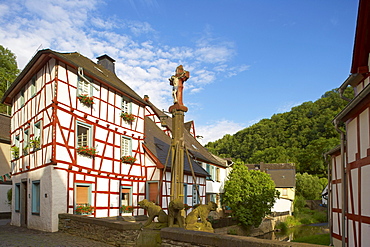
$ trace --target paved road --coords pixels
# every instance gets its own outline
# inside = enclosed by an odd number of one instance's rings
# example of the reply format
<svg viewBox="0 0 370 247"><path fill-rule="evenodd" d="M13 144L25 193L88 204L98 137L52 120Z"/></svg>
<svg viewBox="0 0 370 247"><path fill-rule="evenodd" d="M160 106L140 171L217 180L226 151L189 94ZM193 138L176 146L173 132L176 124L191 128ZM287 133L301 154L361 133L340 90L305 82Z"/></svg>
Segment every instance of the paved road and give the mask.
<svg viewBox="0 0 370 247"><path fill-rule="evenodd" d="M55 246L53 247L60 246L58 247L67 246L77 246L82 247L86 246L91 247L110 247L113 245L104 244L104 243L79 237L64 233L57 232L53 233L34 230L29 229L21 227L12 226L9 224L10 220L6 220L0 219L0 246L27 246L38 247L45 246L43 247Z"/></svg>

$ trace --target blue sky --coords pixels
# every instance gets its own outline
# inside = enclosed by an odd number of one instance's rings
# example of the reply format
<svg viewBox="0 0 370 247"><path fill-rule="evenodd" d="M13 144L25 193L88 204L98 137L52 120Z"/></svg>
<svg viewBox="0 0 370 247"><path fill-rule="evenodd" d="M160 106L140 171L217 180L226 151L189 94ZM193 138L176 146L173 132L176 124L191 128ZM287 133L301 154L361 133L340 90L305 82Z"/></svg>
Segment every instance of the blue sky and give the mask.
<svg viewBox="0 0 370 247"><path fill-rule="evenodd" d="M119 77L142 96L147 95L159 108L167 110L172 102L171 89L168 80L178 65L182 64L186 70L190 71L191 77L185 84L184 103L189 109L185 120L195 120L197 134L204 136L203 143L221 138L225 134L232 134L264 118L270 118L273 114L285 112L306 101L314 101L326 92L339 86L349 75L357 13L358 0L308 0L304 1L290 0L189 0L185 1L155 0L26 0L1 0L0 5L0 44L8 48L17 56L18 66L22 69L38 49L48 48L61 52L78 52L94 60L98 55L107 54L116 60L116 69Z"/></svg>

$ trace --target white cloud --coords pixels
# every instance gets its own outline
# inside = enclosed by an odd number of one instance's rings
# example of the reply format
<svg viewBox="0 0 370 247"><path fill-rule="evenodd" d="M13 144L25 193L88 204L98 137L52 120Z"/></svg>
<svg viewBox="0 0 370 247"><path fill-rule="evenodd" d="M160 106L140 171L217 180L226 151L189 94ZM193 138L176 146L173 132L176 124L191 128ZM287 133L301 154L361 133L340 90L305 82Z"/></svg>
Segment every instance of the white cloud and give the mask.
<svg viewBox="0 0 370 247"><path fill-rule="evenodd" d="M183 64L186 70L191 71L191 79L187 83L187 92L196 93L202 90L206 85L224 77L230 77L249 68L244 65L232 68L228 63L236 53L233 43L212 36L211 28L208 26L200 38L196 40L193 47L183 46L179 47L160 44L156 43L158 33L149 23L121 19L117 16L105 17L99 11L99 5L106 4L101 0L36 0L20 1L6 0L4 4L0 4L0 36L1 44L11 50L17 57L18 67L23 68L39 48L43 49L48 48L61 52L71 52L76 51L94 60L98 56L107 54L116 60L117 75L141 96L148 93L152 102L161 108L165 108L172 103L171 88L168 79L179 64ZM157 2L153 0L147 0L139 3L152 6L157 6Z"/></svg>
<svg viewBox="0 0 370 247"><path fill-rule="evenodd" d="M208 143L208 142L217 140L221 138L225 135L228 134L232 135L246 127L244 124L236 123L232 121L223 119L225 120L220 120L212 123L208 125L200 126L196 126L196 130L197 135L203 136L203 138L198 140L204 145Z"/></svg>

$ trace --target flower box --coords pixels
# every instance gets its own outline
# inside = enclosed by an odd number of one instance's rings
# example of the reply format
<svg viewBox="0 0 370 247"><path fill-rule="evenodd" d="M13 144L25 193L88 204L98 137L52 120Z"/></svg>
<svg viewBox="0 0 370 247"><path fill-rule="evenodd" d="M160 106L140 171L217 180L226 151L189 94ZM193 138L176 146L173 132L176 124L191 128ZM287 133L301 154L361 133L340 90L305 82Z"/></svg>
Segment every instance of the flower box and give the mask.
<svg viewBox="0 0 370 247"><path fill-rule="evenodd" d="M96 155L98 152L95 147L81 146L76 149L77 153L81 155L88 156L92 157Z"/></svg>
<svg viewBox="0 0 370 247"><path fill-rule="evenodd" d="M75 210L76 214L81 215L91 215L93 213L94 209L95 208L88 204L77 204Z"/></svg>
<svg viewBox="0 0 370 247"><path fill-rule="evenodd" d="M131 164L135 163L136 159L135 157L131 156L122 156L121 159L122 163L126 163Z"/></svg>
<svg viewBox="0 0 370 247"><path fill-rule="evenodd" d="M132 213L133 211L133 207L131 206L122 205L120 209L121 211L121 213Z"/></svg>
<svg viewBox="0 0 370 247"><path fill-rule="evenodd" d="M85 94L81 95L78 95L77 97L80 101L81 103L85 105L90 106L94 104L94 100L92 96L91 97Z"/></svg>
<svg viewBox="0 0 370 247"><path fill-rule="evenodd" d="M135 120L135 116L133 114L124 112L122 114L121 112L121 117L124 121L129 122L133 122Z"/></svg>

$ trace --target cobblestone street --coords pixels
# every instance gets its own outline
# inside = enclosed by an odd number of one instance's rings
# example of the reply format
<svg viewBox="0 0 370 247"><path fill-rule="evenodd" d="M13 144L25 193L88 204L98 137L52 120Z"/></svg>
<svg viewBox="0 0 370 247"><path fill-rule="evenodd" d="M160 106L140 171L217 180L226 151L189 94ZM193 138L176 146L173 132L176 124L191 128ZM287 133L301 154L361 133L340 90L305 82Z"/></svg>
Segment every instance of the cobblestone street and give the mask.
<svg viewBox="0 0 370 247"><path fill-rule="evenodd" d="M75 236L68 234L57 232L53 233L34 230L29 229L21 227L12 226L9 224L10 220L6 220L0 219L0 246L28 246L37 247L46 246L44 247L53 246L79 246L100 247L104 247L113 246L104 243Z"/></svg>

